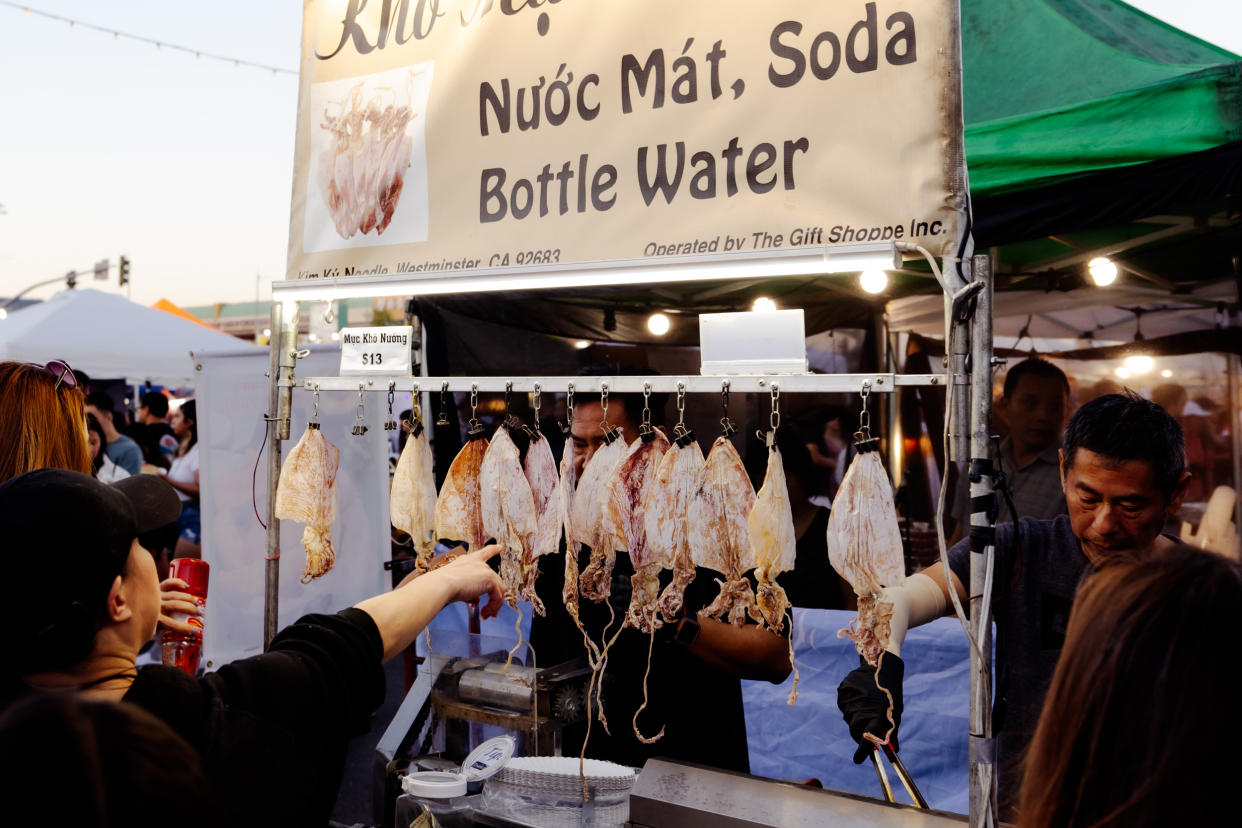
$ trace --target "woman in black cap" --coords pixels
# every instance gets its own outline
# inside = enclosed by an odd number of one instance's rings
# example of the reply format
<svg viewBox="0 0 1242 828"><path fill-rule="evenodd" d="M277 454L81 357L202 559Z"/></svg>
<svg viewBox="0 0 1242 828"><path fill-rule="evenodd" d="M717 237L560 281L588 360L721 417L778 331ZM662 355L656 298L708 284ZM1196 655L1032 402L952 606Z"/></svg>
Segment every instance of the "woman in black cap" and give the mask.
<svg viewBox="0 0 1242 828"><path fill-rule="evenodd" d="M306 615L276 636L265 654L234 662L198 679L164 665L134 666L139 649L152 636L162 607L154 560L137 542L138 535L174 520L181 508L174 492L160 479L142 474L107 486L84 474L44 468L18 476L0 487L0 559L6 574L0 581L0 651L6 658L0 677L0 707L34 692L77 690L94 697L136 704L161 719L198 751L231 825L324 825L334 804L348 739L369 729L369 719L385 697L382 662L402 651L447 603L489 596L482 615L496 615L502 596L502 583L486 562L499 548L487 547L333 615Z"/></svg>

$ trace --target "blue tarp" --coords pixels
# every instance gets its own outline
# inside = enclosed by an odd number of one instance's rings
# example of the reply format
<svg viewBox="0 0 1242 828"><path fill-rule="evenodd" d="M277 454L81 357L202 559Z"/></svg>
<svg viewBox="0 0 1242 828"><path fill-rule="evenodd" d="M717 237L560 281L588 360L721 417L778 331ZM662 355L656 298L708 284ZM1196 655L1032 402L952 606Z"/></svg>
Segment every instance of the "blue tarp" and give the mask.
<svg viewBox="0 0 1242 828"><path fill-rule="evenodd" d="M794 609L795 659L800 676L796 705L786 705L793 677L779 686L764 682L743 681L747 731L752 775L795 781L816 777L825 787L875 797L882 796L871 762L854 766L852 756L856 747L836 705L837 686L848 671L859 662L852 640L836 637L837 631L847 626L854 614L847 611ZM902 650L905 667L903 720L898 734L902 761L932 808L964 814L968 809L968 645L957 618L944 618L910 631ZM908 801L893 775L889 774L899 801Z"/></svg>

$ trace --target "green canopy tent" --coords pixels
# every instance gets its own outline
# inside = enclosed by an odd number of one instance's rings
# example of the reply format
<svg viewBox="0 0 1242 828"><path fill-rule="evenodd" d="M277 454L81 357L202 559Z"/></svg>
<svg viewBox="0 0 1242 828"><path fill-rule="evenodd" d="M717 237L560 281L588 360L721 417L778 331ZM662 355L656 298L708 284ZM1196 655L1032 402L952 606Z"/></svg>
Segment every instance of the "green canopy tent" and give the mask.
<svg viewBox="0 0 1242 828"><path fill-rule="evenodd" d="M1093 250L1132 251L1129 273L1166 288L1230 278L1239 249L1236 194L1242 179L1242 58L1189 35L1116 0L965 0L962 10L965 136L974 211L974 236L980 248L1000 246L997 277L1002 288L1039 274L1046 287L1065 287L1065 268L1078 272Z"/></svg>

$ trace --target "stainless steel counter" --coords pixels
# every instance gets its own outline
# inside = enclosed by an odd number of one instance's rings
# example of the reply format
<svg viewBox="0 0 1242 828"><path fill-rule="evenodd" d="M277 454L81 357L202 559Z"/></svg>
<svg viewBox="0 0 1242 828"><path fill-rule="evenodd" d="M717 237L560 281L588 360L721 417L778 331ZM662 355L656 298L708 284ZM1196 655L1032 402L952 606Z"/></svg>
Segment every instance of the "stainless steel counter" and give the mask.
<svg viewBox="0 0 1242 828"><path fill-rule="evenodd" d="M829 824L835 828L871 828L876 825L922 828L956 827L967 822L966 816L887 803L881 800L667 760L655 759L648 761L637 778L630 799L630 828L820 828Z"/></svg>

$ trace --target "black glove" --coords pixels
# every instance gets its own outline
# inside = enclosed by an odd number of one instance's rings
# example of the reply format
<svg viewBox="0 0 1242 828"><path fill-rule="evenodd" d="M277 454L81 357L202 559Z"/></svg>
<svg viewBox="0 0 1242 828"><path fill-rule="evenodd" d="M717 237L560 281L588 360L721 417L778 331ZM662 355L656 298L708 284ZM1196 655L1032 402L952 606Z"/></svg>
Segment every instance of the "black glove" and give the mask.
<svg viewBox="0 0 1242 828"><path fill-rule="evenodd" d="M893 727L888 741L894 750L898 750L897 729L903 708L902 699L903 661L892 653L884 652L879 660L878 677L876 668L868 665L860 658L861 666L849 673L838 687L838 705L849 728L851 737L860 744L853 757L854 764L863 763L876 745L863 737L866 732L883 739L890 726L887 713L889 706L888 696L877 686L877 682L892 695Z"/></svg>

